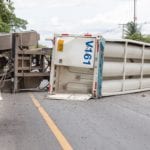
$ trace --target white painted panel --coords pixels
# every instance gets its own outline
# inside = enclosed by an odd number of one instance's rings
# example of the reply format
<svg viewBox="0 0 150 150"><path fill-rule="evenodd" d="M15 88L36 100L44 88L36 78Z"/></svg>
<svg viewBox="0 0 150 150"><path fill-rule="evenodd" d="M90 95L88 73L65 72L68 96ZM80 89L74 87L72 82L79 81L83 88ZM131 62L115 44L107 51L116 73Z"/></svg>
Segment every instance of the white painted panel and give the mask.
<svg viewBox="0 0 150 150"><path fill-rule="evenodd" d="M142 82L142 86L143 90L145 88L150 88L150 78L146 79L143 79Z"/></svg>
<svg viewBox="0 0 150 150"><path fill-rule="evenodd" d="M124 84L125 88L125 91L134 90L141 88L140 87L140 81L142 80L138 79L129 79L125 80L125 86Z"/></svg>
<svg viewBox="0 0 150 150"><path fill-rule="evenodd" d="M106 93L121 92L122 90L122 88L123 80L106 80L108 81L103 81L102 88L102 93ZM128 79L126 80L125 81L125 91L136 90L138 90L140 88L140 84L141 80L139 79ZM150 78L145 78L147 79L143 79L142 82L142 89L146 88L150 88Z"/></svg>
<svg viewBox="0 0 150 150"><path fill-rule="evenodd" d="M90 93L92 92L93 78L93 69L85 68L69 67L63 66L59 66L57 71L56 82L56 92L59 93Z"/></svg>
<svg viewBox="0 0 150 150"><path fill-rule="evenodd" d="M122 43L110 42L106 42L105 52L104 55L105 57L120 58L124 58L125 43L124 42ZM141 59L142 57L142 55L143 45L138 45L134 44L136 45L132 44L133 45L129 44L128 43L127 50L127 58L134 58ZM144 53L145 51L145 59L150 59L150 48L148 47L146 47Z"/></svg>
<svg viewBox="0 0 150 150"><path fill-rule="evenodd" d="M123 74L123 63L113 62L105 62L104 60L103 73L103 77L116 76L124 75Z"/></svg>
<svg viewBox="0 0 150 150"><path fill-rule="evenodd" d="M150 63L145 63L143 66L143 74L146 75L150 74Z"/></svg>
<svg viewBox="0 0 150 150"><path fill-rule="evenodd" d="M55 54L55 64L65 66L83 67L84 68L93 68L94 61L95 43L95 38L91 38L71 37L61 37L56 39ZM58 42L60 39L64 41L63 47L62 51L59 51L58 48ZM87 43L88 41L90 46L87 45Z"/></svg>
<svg viewBox="0 0 150 150"><path fill-rule="evenodd" d="M146 47L144 51L144 59L150 59L150 48Z"/></svg>
<svg viewBox="0 0 150 150"><path fill-rule="evenodd" d="M132 45L128 44L127 49L127 58L135 58L142 59L142 54L143 46L141 45L142 46Z"/></svg>
<svg viewBox="0 0 150 150"><path fill-rule="evenodd" d="M141 73L141 63L127 63L126 66L125 71L126 69L125 74L128 75L140 75Z"/></svg>
<svg viewBox="0 0 150 150"><path fill-rule="evenodd" d="M102 93L107 93L116 92L120 92L122 88L122 80L105 80L107 81L103 81L102 84Z"/></svg>
<svg viewBox="0 0 150 150"><path fill-rule="evenodd" d="M112 58L116 57L123 58L124 56L124 54L125 44L121 44L117 43L106 42L105 50L104 53L104 57L114 57Z"/></svg>
<svg viewBox="0 0 150 150"><path fill-rule="evenodd" d="M120 62L104 62L103 73L103 77L119 76L122 76L123 74L123 72L124 64ZM126 66L126 75L140 75L141 73L141 64L139 63L127 63ZM150 74L150 64L149 64L145 66L145 71Z"/></svg>

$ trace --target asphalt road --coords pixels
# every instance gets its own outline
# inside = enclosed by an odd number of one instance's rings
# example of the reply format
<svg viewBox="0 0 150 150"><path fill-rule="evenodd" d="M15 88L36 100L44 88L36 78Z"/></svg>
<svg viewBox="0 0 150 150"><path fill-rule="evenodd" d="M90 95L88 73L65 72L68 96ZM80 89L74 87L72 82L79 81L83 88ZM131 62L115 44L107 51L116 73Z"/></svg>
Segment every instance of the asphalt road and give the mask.
<svg viewBox="0 0 150 150"><path fill-rule="evenodd" d="M108 97L97 100L91 100L86 102L72 101L46 100L45 97L48 93L32 93L39 102L44 109L53 120L61 132L68 141L74 150L150 150L150 92L146 92L142 93L118 96ZM59 142L56 137L57 133L54 135L51 128L49 127L39 111L35 106L29 94L30 93L20 93L18 94L2 94L3 100L0 101L0 150L61 150L62 148Z"/></svg>

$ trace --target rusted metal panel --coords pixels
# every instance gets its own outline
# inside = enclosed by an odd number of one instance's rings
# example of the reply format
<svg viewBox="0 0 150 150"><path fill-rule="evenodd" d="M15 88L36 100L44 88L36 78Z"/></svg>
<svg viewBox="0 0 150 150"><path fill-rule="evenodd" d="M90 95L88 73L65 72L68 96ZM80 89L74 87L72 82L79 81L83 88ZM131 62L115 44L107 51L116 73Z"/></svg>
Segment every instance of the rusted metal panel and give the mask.
<svg viewBox="0 0 150 150"><path fill-rule="evenodd" d="M29 73L17 73L16 76L21 77L49 77L49 73L48 72L44 73L36 72L31 72Z"/></svg>
<svg viewBox="0 0 150 150"><path fill-rule="evenodd" d="M20 41L20 45L23 46L37 46L38 42L40 38L39 34L37 32L33 31L31 31L27 32L17 33L19 37Z"/></svg>
<svg viewBox="0 0 150 150"><path fill-rule="evenodd" d="M11 34L0 34L0 50L7 50L11 49L12 45L11 46L12 41Z"/></svg>
<svg viewBox="0 0 150 150"><path fill-rule="evenodd" d="M27 31L29 32L14 33L13 34L16 34L18 37L19 41L20 41L18 46L28 46L26 47L33 46L37 46L38 44L38 40L39 42L40 37L38 33L34 31ZM0 33L0 50L6 50L10 49L8 50L12 49L12 34L7 34Z"/></svg>
<svg viewBox="0 0 150 150"><path fill-rule="evenodd" d="M18 50L18 54L26 54L39 55L49 55L50 53L50 51L43 51L43 49L41 48L37 48L28 50L26 49L22 50Z"/></svg>

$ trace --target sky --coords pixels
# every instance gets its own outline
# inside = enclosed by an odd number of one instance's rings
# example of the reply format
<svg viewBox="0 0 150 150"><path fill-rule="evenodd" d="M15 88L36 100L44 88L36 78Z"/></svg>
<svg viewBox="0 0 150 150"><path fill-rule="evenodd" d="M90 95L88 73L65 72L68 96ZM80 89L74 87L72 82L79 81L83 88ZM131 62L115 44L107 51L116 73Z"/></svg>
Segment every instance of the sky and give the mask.
<svg viewBox="0 0 150 150"><path fill-rule="evenodd" d="M45 44L45 39L50 37L54 33L96 33L100 34L105 38L121 38L122 32L122 27L118 24L123 24L133 20L133 0L23 0L25 1L19 0L12 0L16 9L15 12L17 16L27 20L29 24L28 25L28 30L34 30L38 31L41 35L41 42ZM139 24L143 24L142 27L142 32L145 34L150 34L150 15L149 17L150 11L149 7L150 5L150 0L137 0L137 20Z"/></svg>

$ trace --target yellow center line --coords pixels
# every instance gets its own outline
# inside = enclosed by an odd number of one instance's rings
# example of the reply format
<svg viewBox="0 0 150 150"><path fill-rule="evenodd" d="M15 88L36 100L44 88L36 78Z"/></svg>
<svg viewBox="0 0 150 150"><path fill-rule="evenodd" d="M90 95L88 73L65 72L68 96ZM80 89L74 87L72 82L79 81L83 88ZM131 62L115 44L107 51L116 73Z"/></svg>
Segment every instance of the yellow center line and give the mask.
<svg viewBox="0 0 150 150"><path fill-rule="evenodd" d="M44 109L41 105L39 101L35 98L33 94L30 93L30 96L35 106L39 111L41 115L47 124L48 126L51 130L55 136L61 146L63 150L73 150L73 149L72 147L62 133L56 125L53 120L50 116Z"/></svg>

